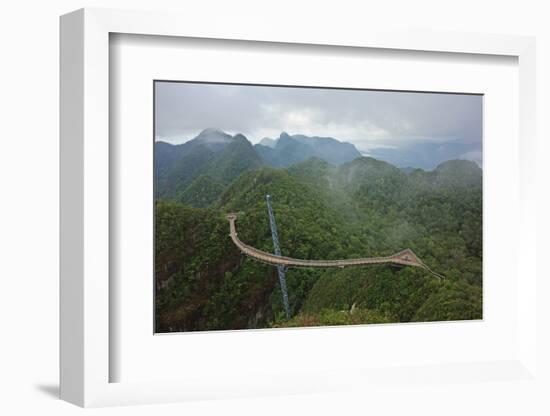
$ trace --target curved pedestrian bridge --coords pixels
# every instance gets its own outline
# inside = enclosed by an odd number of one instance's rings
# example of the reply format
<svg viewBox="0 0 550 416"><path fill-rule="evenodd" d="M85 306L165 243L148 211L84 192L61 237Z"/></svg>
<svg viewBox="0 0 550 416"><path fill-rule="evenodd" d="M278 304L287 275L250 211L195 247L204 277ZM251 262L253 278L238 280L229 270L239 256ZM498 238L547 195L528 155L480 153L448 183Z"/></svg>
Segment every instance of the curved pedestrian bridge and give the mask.
<svg viewBox="0 0 550 416"><path fill-rule="evenodd" d="M242 253L259 261L276 266L314 268L327 268L336 267L341 268L353 266L359 266L377 264L390 264L404 266L420 267L432 274L440 279L444 279L444 276L434 272L417 257L411 249L406 249L387 257L372 257L351 259L333 260L313 260L299 259L277 255L257 249L242 242L238 237L235 223L237 218L237 214L231 213L227 215L230 226L230 236L233 242L239 249Z"/></svg>

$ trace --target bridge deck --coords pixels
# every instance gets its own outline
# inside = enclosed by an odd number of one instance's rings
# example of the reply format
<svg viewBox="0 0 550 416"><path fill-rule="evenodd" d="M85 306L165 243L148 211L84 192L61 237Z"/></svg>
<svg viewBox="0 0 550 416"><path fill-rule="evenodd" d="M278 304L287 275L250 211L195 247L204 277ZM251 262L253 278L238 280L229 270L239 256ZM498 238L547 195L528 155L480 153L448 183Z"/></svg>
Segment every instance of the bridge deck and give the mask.
<svg viewBox="0 0 550 416"><path fill-rule="evenodd" d="M288 267L306 267L321 268L358 266L376 264L389 264L418 267L423 268L437 277L441 279L445 277L434 272L417 257L412 250L406 249L387 257L377 257L350 259L334 260L313 260L299 259L277 255L257 249L242 242L238 237L235 222L237 218L237 214L228 214L227 218L230 224L230 236L233 242L243 254L265 263L273 265L282 265Z"/></svg>

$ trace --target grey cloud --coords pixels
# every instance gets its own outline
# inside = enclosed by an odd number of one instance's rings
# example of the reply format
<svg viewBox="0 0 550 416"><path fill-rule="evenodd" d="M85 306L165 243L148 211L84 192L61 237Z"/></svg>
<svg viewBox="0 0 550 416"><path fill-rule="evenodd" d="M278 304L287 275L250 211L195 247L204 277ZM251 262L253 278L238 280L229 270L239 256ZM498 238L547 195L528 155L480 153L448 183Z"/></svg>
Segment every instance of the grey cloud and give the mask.
<svg viewBox="0 0 550 416"><path fill-rule="evenodd" d="M374 149L387 148L409 148L416 143L420 144L453 142L461 145L463 157L480 160L482 156L469 152L480 152L482 139L482 97L478 95L327 89L157 82L156 87L156 137L176 144L190 139L207 127L216 127L233 134L242 133L256 144L264 137L276 137L283 131L293 134L328 136L353 143L360 151L367 152Z"/></svg>

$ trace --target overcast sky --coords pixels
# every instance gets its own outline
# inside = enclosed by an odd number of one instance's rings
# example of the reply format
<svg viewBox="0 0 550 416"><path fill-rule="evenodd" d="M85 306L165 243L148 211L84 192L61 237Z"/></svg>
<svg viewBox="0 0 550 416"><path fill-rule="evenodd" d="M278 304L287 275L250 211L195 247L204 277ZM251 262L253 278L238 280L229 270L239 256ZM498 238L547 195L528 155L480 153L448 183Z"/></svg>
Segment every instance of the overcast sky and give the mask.
<svg viewBox="0 0 550 416"><path fill-rule="evenodd" d="M277 138L283 130L290 134L300 134L332 137L353 143L361 152L368 154L370 150L379 148L396 149L427 143L442 144L450 142L466 145L472 159L481 160L482 124L482 96L473 95L391 92L381 91L298 88L156 82L156 139L174 143L181 143L191 139L204 129L211 127L218 128L232 134L243 133L252 143L257 143L264 137Z"/></svg>

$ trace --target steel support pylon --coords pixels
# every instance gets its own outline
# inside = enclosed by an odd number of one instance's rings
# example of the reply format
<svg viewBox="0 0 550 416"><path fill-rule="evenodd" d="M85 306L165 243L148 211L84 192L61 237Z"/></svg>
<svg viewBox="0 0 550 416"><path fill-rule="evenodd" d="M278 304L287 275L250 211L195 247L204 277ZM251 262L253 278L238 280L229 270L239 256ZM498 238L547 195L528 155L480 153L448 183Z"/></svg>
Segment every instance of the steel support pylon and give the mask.
<svg viewBox="0 0 550 416"><path fill-rule="evenodd" d="M281 252L278 237L277 227L270 200L270 195L266 195L266 199L269 217L270 226L274 248L274 254L281 257ZM281 288L283 304L285 310L286 318L290 320L290 310L288 296L288 292L286 282L286 271L284 265L278 265L277 268L280 286Z"/></svg>

